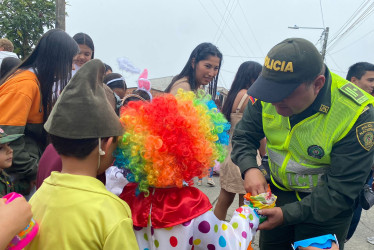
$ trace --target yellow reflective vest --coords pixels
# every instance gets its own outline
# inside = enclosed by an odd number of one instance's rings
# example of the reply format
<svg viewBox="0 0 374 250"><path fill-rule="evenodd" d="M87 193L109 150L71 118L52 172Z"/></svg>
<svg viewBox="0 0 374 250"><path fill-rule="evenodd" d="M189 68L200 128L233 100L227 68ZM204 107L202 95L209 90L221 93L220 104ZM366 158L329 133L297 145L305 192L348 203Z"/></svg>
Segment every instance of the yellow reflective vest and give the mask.
<svg viewBox="0 0 374 250"><path fill-rule="evenodd" d="M289 118L279 115L273 105L269 103L262 102L262 116L263 128L267 141L267 151L272 180L282 184L288 190L292 190L304 192L311 192L314 187L322 184L321 177L330 166L331 160L331 152L333 145L345 137L351 129L366 106L374 103L374 98L370 95L343 78L335 74L331 73L332 77L331 88L331 107L327 107L321 112L319 112L301 121L291 128ZM374 135L374 129L371 124L365 126L365 124L360 128L363 132L372 131ZM371 137L366 143L372 143ZM366 145L369 151L372 145Z"/></svg>

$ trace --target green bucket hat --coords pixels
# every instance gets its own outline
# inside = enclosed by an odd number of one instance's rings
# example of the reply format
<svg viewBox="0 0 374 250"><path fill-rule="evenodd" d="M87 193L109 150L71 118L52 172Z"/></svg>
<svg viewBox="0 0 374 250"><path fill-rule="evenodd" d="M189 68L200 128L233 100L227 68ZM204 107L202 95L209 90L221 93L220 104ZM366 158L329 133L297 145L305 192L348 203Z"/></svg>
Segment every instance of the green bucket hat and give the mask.
<svg viewBox="0 0 374 250"><path fill-rule="evenodd" d="M49 117L44 126L45 130L50 134L64 138L71 139L78 139L101 138L115 136L119 136L123 134L123 128L118 117L107 99L103 86L103 81L105 66L99 59L93 59L83 65L66 86L62 92L53 108Z"/></svg>
<svg viewBox="0 0 374 250"><path fill-rule="evenodd" d="M23 136L23 134L15 134L9 135L5 133L3 129L0 128L0 144L3 144L8 143L14 141Z"/></svg>
<svg viewBox="0 0 374 250"><path fill-rule="evenodd" d="M270 103L279 102L287 97L299 86L306 80L317 76L322 70L323 65L324 65L322 57L313 43L305 39L299 38L289 38L276 45L270 50L265 59L261 74L248 90L249 95L263 101Z"/></svg>

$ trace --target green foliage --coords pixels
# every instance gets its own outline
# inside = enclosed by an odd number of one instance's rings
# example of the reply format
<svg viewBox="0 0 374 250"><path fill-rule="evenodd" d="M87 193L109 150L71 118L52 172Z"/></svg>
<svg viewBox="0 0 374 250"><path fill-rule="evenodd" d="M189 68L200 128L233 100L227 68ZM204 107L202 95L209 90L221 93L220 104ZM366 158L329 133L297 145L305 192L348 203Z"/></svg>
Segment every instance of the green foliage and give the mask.
<svg viewBox="0 0 374 250"><path fill-rule="evenodd" d="M55 0L0 0L0 37L6 38L12 41L15 47L14 52L23 58L30 54L30 53L40 38L45 32L45 29L50 29L54 27L56 15L55 12L56 7Z"/></svg>

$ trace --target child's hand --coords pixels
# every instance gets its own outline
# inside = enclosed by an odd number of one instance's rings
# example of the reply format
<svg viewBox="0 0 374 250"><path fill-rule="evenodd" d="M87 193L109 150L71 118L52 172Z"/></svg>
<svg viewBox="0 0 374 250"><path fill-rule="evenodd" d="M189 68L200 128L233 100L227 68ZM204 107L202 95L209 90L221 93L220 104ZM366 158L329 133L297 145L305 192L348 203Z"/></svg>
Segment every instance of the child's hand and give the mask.
<svg viewBox="0 0 374 250"><path fill-rule="evenodd" d="M267 220L263 222L263 223L259 225L258 230L269 230L274 228L282 224L283 222L283 213L280 207L275 207L274 208L258 210L257 212L261 215L267 216Z"/></svg>
<svg viewBox="0 0 374 250"><path fill-rule="evenodd" d="M308 247L303 248L305 247L298 247L298 249L303 250L319 250L322 248L319 248L310 246ZM334 243L332 243L332 247L329 249L334 250L339 250L339 247Z"/></svg>

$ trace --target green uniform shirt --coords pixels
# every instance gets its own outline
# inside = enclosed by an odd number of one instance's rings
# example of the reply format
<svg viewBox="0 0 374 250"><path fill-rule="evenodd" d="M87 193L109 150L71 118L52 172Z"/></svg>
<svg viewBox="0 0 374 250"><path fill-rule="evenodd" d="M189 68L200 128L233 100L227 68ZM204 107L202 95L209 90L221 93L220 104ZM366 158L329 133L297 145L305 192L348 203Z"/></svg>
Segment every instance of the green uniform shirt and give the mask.
<svg viewBox="0 0 374 250"><path fill-rule="evenodd" d="M2 197L7 194L15 191L14 188L13 184L10 179L10 177L6 174L5 173L1 168L0 170L0 197Z"/></svg>
<svg viewBox="0 0 374 250"><path fill-rule="evenodd" d="M281 207L283 212L284 220L284 224L296 224L302 222L322 222L330 219L342 212L353 208L353 204L363 186L371 168L373 162L374 150L367 151L360 143L356 134L356 127L367 122L374 122L374 110L372 106L363 112L357 120L355 124L345 137L334 145L331 152L331 167L321 179L327 184L316 187L311 194L301 194L302 200L298 202L289 203ZM257 166L256 159L257 150L260 144L259 141L265 137L262 124L262 109L261 102L257 101L252 105L248 105L244 112L242 120L238 123L233 134L232 143L233 148L231 156L234 163L239 166L243 176L246 170ZM292 127L304 119L318 112L325 113L327 109L331 106L331 75L326 67L326 81L324 86L321 90L313 104L300 114L294 115L289 118Z"/></svg>
<svg viewBox="0 0 374 250"><path fill-rule="evenodd" d="M22 193L29 193L30 191L30 186L28 181L17 181L13 182L11 179L11 177L7 175L4 171L5 170L0 169L0 197L2 197L9 193L13 192Z"/></svg>

